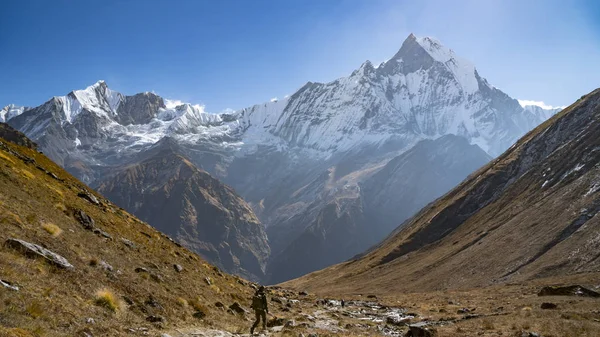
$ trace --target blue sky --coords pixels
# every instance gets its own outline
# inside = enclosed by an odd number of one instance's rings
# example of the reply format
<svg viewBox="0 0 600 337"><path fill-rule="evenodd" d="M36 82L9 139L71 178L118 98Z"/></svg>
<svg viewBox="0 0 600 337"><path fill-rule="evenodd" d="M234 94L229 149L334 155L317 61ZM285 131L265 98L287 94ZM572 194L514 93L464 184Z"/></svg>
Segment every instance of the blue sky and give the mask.
<svg viewBox="0 0 600 337"><path fill-rule="evenodd" d="M433 36L460 55L474 63L482 76L514 98L543 101L551 105L566 105L600 85L600 6L597 1L476 0L468 1L333 0L139 1L47 1L5 0L0 2L0 11L4 14L0 24L0 104L39 105L54 95L62 95L104 79L111 88L127 94L145 91L153 91L167 98L203 104L210 113L229 108L238 109L292 93L308 81L330 81L350 73L367 59L377 64L393 56L410 32L418 36Z"/></svg>

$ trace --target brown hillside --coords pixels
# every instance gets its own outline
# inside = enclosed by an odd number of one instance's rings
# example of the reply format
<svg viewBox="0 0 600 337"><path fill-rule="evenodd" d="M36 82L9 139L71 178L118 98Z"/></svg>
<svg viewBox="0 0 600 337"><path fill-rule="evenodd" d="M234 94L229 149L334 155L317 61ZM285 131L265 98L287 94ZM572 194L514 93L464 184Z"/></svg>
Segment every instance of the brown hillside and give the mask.
<svg viewBox="0 0 600 337"><path fill-rule="evenodd" d="M139 163L126 167L108 178L99 186L98 191L114 202L153 226L227 271L248 278L257 280L263 277L266 263L270 252L268 241L264 228L248 204L229 187L194 165L184 157L168 146L163 146L154 155Z"/></svg>
<svg viewBox="0 0 600 337"><path fill-rule="evenodd" d="M468 288L523 281L538 278L600 272L600 253L597 248L600 237L600 219L597 215L600 207L600 89L586 96L525 136L501 156L470 176L456 188L422 210L402 225L383 242L361 257L286 283L290 286L322 292L372 292L423 291Z"/></svg>
<svg viewBox="0 0 600 337"><path fill-rule="evenodd" d="M146 330L171 329L180 326L203 326L226 327L239 320L227 312L227 307L237 301L246 307L251 290L243 280L223 273L188 250L174 243L171 239L117 207L89 189L43 155L31 149L12 144L0 139L0 280L0 336L82 336L85 332L95 336L141 335ZM14 238L43 247L65 258L72 267L62 268L55 263L33 255L27 255L25 249ZM214 306L218 302L224 303L225 309Z"/></svg>

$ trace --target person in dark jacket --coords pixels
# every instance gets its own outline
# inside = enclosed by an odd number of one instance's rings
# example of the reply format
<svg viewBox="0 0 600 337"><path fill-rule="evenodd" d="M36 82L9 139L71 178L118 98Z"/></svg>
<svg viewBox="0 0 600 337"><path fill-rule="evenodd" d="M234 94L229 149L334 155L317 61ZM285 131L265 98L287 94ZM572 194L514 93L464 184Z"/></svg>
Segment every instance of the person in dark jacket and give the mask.
<svg viewBox="0 0 600 337"><path fill-rule="evenodd" d="M254 334L254 330L258 325L261 319L262 319L263 330L267 329L266 328L266 315L268 314L267 299L265 294L265 290L264 286L260 286L254 295L252 299L252 303L251 308L255 311L255 315L256 319L251 329L251 334Z"/></svg>

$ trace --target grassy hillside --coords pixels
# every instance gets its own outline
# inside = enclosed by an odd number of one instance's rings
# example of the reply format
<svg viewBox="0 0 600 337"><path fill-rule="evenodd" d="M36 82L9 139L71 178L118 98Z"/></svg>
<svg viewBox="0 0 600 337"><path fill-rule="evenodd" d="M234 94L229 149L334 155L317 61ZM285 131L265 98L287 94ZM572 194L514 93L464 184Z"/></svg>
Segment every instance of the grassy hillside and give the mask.
<svg viewBox="0 0 600 337"><path fill-rule="evenodd" d="M44 156L34 150L0 139L0 280L0 336L80 336L85 332L95 336L113 336L142 334L146 328L150 331L195 325L236 330L239 319L227 309L234 301L246 306L252 290L246 281L223 273L191 252L98 195ZM61 268L42 258L29 256L6 241L12 238L22 240L45 248L65 258L73 267ZM93 226L85 215L93 219Z"/></svg>

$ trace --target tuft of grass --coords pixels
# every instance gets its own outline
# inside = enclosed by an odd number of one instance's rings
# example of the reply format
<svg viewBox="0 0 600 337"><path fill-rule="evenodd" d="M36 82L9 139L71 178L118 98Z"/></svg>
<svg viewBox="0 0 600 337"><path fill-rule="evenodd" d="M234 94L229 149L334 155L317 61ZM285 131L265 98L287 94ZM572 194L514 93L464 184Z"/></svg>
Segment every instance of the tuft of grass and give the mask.
<svg viewBox="0 0 600 337"><path fill-rule="evenodd" d="M195 299L193 299L189 301L189 304L197 311L208 313L209 311L208 307L207 306L203 304L202 300L199 298Z"/></svg>
<svg viewBox="0 0 600 337"><path fill-rule="evenodd" d="M113 292L106 288L104 288L97 291L95 300L95 304L106 308L116 313L122 306L120 302L117 298Z"/></svg>
<svg viewBox="0 0 600 337"><path fill-rule="evenodd" d="M221 292L221 289L217 286L215 284L211 284L210 287L211 290L218 294L222 293Z"/></svg>
<svg viewBox="0 0 600 337"><path fill-rule="evenodd" d="M183 298L179 297L176 301L178 305L184 308L186 308L188 305L188 301Z"/></svg>
<svg viewBox="0 0 600 337"><path fill-rule="evenodd" d="M57 237L62 234L63 230L58 226L52 223L43 223L42 226L43 229L53 237Z"/></svg>
<svg viewBox="0 0 600 337"><path fill-rule="evenodd" d="M64 213L68 212L67 211L67 210L66 206L62 203L59 202L54 204L54 208Z"/></svg>
<svg viewBox="0 0 600 337"><path fill-rule="evenodd" d="M532 308L530 307L525 307L521 309L521 316L524 317L529 317L531 316Z"/></svg>
<svg viewBox="0 0 600 337"><path fill-rule="evenodd" d="M26 311L33 319L37 318L43 315L44 311L44 310L42 306L39 302L35 301L31 303L26 307Z"/></svg>

